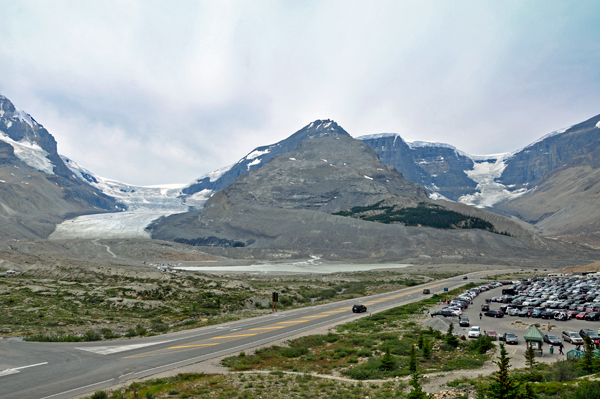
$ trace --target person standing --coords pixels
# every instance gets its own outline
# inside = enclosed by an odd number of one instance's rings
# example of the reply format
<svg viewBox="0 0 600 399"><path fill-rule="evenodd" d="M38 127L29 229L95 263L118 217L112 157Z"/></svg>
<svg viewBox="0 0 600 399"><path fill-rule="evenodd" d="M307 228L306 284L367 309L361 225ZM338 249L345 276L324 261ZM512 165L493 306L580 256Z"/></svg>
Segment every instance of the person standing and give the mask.
<svg viewBox="0 0 600 399"><path fill-rule="evenodd" d="M559 347L559 354L564 355L563 350L564 346L562 342L560 342Z"/></svg>
<svg viewBox="0 0 600 399"><path fill-rule="evenodd" d="M479 315L480 321L482 318L482 314L480 311Z"/></svg>

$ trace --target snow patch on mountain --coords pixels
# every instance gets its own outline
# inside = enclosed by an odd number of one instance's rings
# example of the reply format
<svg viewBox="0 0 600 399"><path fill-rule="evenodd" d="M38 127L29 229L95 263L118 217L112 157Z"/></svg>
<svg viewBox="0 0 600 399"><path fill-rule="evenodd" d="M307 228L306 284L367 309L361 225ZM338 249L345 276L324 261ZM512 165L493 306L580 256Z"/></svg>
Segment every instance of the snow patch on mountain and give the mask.
<svg viewBox="0 0 600 399"><path fill-rule="evenodd" d="M12 118L18 121L22 121L26 123L33 129L33 125L35 122L31 116L24 111L16 107L15 106L15 111Z"/></svg>
<svg viewBox="0 0 600 399"><path fill-rule="evenodd" d="M14 149L15 156L20 160L35 169L50 175L54 175L54 166L48 158L48 153L37 144L26 140L20 141L16 141L10 138L7 134L0 130L0 140L1 140L11 145Z"/></svg>
<svg viewBox="0 0 600 399"><path fill-rule="evenodd" d="M246 156L246 159L249 160L256 158L262 155L266 154L270 152L270 148L267 149L263 151L255 150Z"/></svg>
<svg viewBox="0 0 600 399"><path fill-rule="evenodd" d="M402 139L399 134L395 133L379 133L377 134L365 135L357 137L355 138L358 140L364 141L368 140L372 140L384 138L393 137Z"/></svg>
<svg viewBox="0 0 600 399"><path fill-rule="evenodd" d="M214 182L216 181L233 167L236 164L232 164L223 168L210 172L196 179L196 182L200 182L208 177L210 182Z"/></svg>
<svg viewBox="0 0 600 399"><path fill-rule="evenodd" d="M506 167L506 160L512 156L511 153L483 156L472 156L474 163L474 169L464 171L471 179L477 183L476 189L480 192L461 196L458 201L462 203L480 208L491 207L496 204L504 201L514 199L530 191L524 188L512 191L506 186L496 181L499 178Z"/></svg>
<svg viewBox="0 0 600 399"><path fill-rule="evenodd" d="M599 120L595 126L600 129L600 122Z"/></svg>

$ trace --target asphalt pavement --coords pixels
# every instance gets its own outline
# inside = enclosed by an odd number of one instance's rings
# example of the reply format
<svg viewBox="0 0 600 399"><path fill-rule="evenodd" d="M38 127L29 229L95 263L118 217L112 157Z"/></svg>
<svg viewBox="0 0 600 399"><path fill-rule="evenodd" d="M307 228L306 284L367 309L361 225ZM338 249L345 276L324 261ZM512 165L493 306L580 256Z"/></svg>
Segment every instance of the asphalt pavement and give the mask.
<svg viewBox="0 0 600 399"><path fill-rule="evenodd" d="M511 332L516 334L519 341L518 345L506 345L507 349L512 355L517 356L523 354L526 348L524 338L527 328L519 328L518 324L512 324L519 320L524 324L540 323L539 329L544 334L552 334L557 336L563 342L565 355L570 350L575 349L575 345L565 341L561 338L562 331L573 331L578 333L581 329L586 328L597 331L600 326L600 321L588 321L573 319L567 321L545 320L538 318L531 318L506 315L502 318L487 317L481 309L481 305L484 304L486 299L502 295L502 288L507 288L505 286L486 291L480 294L473 299L474 304L463 311L463 317L468 317L470 322L470 326L480 326L482 331L494 330L499 336L506 332ZM558 348L556 345L553 355L549 353L550 344L544 343L543 347L545 360L559 358ZM458 327L458 318L453 318L455 322L455 331L466 336L471 327ZM490 302L490 309L497 309L506 304L494 302ZM551 330L547 332L547 325L551 323ZM481 321L478 315L482 314Z"/></svg>

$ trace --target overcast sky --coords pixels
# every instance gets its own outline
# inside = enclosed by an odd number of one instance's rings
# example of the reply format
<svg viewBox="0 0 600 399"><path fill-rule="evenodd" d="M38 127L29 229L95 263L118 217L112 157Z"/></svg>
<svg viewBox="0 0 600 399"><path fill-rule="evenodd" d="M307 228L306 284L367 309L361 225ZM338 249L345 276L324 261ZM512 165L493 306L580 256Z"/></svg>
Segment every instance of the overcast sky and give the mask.
<svg viewBox="0 0 600 399"><path fill-rule="evenodd" d="M552 131L587 119L600 113L600 1L329 1L204 1L34 1L0 0L0 92L46 127L57 140L59 151L100 176L135 184L187 183L208 172L235 162L256 147L280 141L316 119L334 119L353 136L386 132L399 133L404 139L446 142L474 155L508 152L522 147Z"/></svg>

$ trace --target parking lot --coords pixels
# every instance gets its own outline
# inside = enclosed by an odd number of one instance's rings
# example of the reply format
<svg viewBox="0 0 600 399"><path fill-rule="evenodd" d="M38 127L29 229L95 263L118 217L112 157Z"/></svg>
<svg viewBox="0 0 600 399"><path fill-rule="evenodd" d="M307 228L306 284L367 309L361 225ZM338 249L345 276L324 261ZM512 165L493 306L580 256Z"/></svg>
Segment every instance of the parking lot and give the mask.
<svg viewBox="0 0 600 399"><path fill-rule="evenodd" d="M566 321L519 316L506 314L501 318L485 316L485 312L481 310L481 305L494 298L502 297L502 291L515 285L511 284L483 291L471 300L474 304L463 310L460 317L450 317L446 318L454 322L455 331L460 335L467 337L471 326L479 326L482 331L494 331L500 336L507 332L516 334L518 338L518 345L507 345L507 349L511 355L516 360L523 355L526 348L523 337L533 323L539 323L538 329L544 334L553 334L563 342L565 355L569 350L575 349L575 345L564 340L561 335L563 331L572 331L578 333L582 329L590 329L597 332L600 325L600 321L579 320L574 318ZM580 287L585 286L586 295L582 298L595 298L595 290L596 280L574 280L571 285L569 280L563 279L561 284L557 282L561 279L533 281L526 285L522 285L518 288L526 287L527 290L518 291L510 298L508 303L498 302L489 302L490 310L498 310L502 306L511 306L510 299L517 298L517 302L540 298L539 292L549 297L543 298L544 302L556 293L564 297L562 303L580 294ZM554 346L554 354L549 354L550 344L543 343L544 360L556 359L562 356L558 354L558 347ZM459 327L458 322L461 317L469 317L470 327ZM520 304L521 309L539 310L548 309L540 306L529 308ZM567 309L554 308L553 311L563 311ZM597 287L600 291L600 280ZM550 330L548 333L548 324L550 324Z"/></svg>

